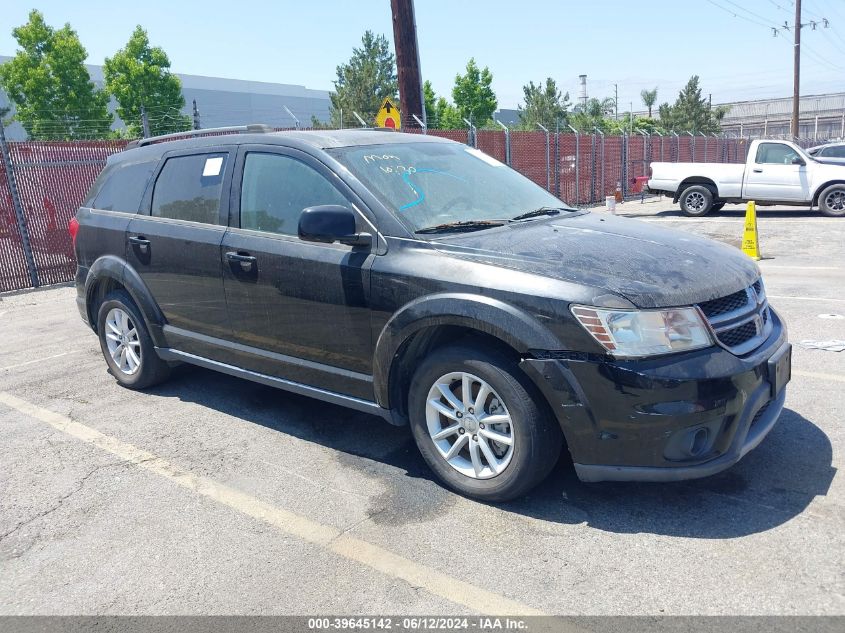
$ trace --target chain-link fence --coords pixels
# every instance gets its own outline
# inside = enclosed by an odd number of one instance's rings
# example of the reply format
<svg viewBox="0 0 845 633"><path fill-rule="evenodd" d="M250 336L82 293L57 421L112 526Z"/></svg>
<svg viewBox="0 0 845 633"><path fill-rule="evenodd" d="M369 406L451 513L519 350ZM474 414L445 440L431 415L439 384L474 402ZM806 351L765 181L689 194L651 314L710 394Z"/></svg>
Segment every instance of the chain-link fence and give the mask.
<svg viewBox="0 0 845 633"><path fill-rule="evenodd" d="M506 163L569 204L583 206L600 203L608 196L620 195L626 198L640 196L650 165L653 161L744 162L751 138L678 134L664 136L640 134L616 136L555 131L471 130L428 130L427 133L471 145ZM127 141L25 142L5 142L0 134L3 166L0 170L0 292L73 280L75 264L67 225L109 156L124 149Z"/></svg>

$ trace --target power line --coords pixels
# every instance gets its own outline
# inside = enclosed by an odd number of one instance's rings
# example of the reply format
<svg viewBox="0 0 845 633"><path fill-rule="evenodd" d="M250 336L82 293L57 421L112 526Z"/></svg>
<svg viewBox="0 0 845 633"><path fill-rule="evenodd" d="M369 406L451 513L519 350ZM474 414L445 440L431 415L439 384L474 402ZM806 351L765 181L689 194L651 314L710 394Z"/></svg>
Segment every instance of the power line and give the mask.
<svg viewBox="0 0 845 633"><path fill-rule="evenodd" d="M733 10L717 3L713 0L705 0L710 4L735 17L763 27L777 30L778 27L748 17L737 13Z"/></svg>

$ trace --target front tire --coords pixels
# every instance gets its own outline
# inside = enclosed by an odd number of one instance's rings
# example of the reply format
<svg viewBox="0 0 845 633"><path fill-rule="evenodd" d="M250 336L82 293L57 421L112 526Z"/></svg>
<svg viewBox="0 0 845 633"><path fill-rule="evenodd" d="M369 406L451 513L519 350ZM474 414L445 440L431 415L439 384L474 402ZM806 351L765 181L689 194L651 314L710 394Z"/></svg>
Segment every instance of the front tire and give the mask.
<svg viewBox="0 0 845 633"><path fill-rule="evenodd" d="M845 184L838 183L828 187L819 195L819 210L825 215L831 217L841 217L845 216Z"/></svg>
<svg viewBox="0 0 845 633"><path fill-rule="evenodd" d="M679 198L682 210L687 216L696 217L700 217L709 213L713 208L713 193L708 187L701 185L693 185L685 189Z"/></svg>
<svg viewBox="0 0 845 633"><path fill-rule="evenodd" d="M102 351L110 372L122 386L132 389L143 389L160 383L170 376L170 367L158 357L140 312L129 294L123 290L115 290L107 295L98 310L97 331Z"/></svg>
<svg viewBox="0 0 845 633"><path fill-rule="evenodd" d="M460 345L436 350L422 362L411 381L409 397L409 417L414 438L423 457L440 480L458 493L484 501L505 501L521 496L547 476L557 461L562 445L562 432L537 400L532 386L514 363L502 354L482 352L473 347Z"/></svg>

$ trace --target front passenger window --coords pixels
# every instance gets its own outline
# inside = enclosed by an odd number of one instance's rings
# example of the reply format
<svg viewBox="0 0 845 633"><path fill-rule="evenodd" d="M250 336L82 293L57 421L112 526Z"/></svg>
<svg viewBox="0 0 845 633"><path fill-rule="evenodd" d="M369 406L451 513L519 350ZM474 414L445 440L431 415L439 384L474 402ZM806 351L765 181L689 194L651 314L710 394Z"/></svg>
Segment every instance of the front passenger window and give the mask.
<svg viewBox="0 0 845 633"><path fill-rule="evenodd" d="M779 143L764 143L759 146L756 159L756 163L761 164L771 164L790 165L795 158L800 158L799 154L792 148L787 145Z"/></svg>
<svg viewBox="0 0 845 633"><path fill-rule="evenodd" d="M254 153L247 154L244 165L240 209L240 228L297 236L299 218L303 209L312 206L331 204L349 206L349 202L327 179L315 170L297 159L282 154Z"/></svg>

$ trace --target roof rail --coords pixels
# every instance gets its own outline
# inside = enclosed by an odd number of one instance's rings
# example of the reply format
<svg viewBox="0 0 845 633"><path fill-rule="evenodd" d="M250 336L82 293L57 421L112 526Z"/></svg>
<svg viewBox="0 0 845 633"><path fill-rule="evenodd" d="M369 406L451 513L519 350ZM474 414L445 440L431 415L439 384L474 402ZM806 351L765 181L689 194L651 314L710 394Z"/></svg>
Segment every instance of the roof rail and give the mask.
<svg viewBox="0 0 845 633"><path fill-rule="evenodd" d="M268 133L273 131L273 128L264 124L248 124L250 125L232 126L211 128L172 133L138 139L131 142L127 145L127 149L144 146L163 141L188 137L193 137L230 132L245 133Z"/></svg>

